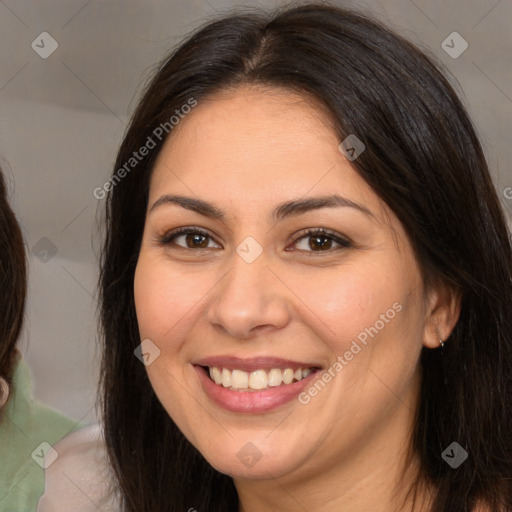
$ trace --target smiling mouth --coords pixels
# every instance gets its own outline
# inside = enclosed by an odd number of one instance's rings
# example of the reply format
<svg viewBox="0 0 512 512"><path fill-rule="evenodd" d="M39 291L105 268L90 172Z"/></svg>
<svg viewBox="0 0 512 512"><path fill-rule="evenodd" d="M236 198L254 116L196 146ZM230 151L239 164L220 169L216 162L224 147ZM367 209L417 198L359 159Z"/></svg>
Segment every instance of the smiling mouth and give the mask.
<svg viewBox="0 0 512 512"><path fill-rule="evenodd" d="M261 369L249 372L238 369L230 369L214 366L210 367L206 366L201 366L212 382L219 386L232 391L247 392L252 392L263 391L279 387L283 387L302 380L319 370L319 367L300 368L296 369L288 368L274 368L267 370Z"/></svg>

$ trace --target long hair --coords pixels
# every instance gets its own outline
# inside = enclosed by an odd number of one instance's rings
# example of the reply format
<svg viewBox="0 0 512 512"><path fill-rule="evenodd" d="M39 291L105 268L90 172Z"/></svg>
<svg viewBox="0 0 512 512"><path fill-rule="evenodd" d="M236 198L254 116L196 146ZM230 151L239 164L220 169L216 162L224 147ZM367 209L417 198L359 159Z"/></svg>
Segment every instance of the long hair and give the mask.
<svg viewBox="0 0 512 512"><path fill-rule="evenodd" d="M12 378L13 367L16 355L15 347L23 325L27 288L26 265L26 255L21 230L14 213L9 204L3 174L0 168L0 315L0 376L10 385ZM0 396L3 391L0 386Z"/></svg>
<svg viewBox="0 0 512 512"><path fill-rule="evenodd" d="M340 141L354 133L367 148L352 164L355 170L394 212L407 232L427 288L433 282L443 282L460 291L462 305L459 320L445 344L443 359L448 384L444 386L439 350L423 348L419 363L422 382L411 447L420 459L422 478L436 485L432 512L472 511L479 500L494 510L512 510L512 253L506 223L479 140L462 103L437 64L409 42L362 13L329 5L315 3L282 8L272 12L256 11L233 13L207 23L195 31L161 64L143 92L119 150L106 201L106 236L101 261L100 293L103 348L102 377L102 408L107 449L126 512L182 511L194 506L197 510L213 512L238 511L238 497L232 479L212 468L177 428L154 394L144 367L132 353L140 343L134 301L133 282L144 225L152 167L171 128L159 140L154 129L165 124L185 103L244 84L264 85L315 96L332 116ZM442 453L454 440L468 452L469 458L455 471L442 459ZM150 138L157 144L142 161L125 165Z"/></svg>

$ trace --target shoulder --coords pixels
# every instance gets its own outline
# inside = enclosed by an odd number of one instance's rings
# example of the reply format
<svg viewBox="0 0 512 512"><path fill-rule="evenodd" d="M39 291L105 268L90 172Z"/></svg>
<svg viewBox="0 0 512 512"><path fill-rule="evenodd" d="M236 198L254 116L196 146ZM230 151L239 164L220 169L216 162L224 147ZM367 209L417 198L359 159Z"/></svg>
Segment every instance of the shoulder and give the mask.
<svg viewBox="0 0 512 512"><path fill-rule="evenodd" d="M118 512L120 509L112 489L113 480L109 467L107 456L100 425L94 424L76 431L63 438L53 446L46 455L45 462L45 491L38 504L37 512L61 512L72 510L76 512L95 512L99 509L105 512Z"/></svg>
<svg viewBox="0 0 512 512"><path fill-rule="evenodd" d="M76 422L54 409L49 407L35 399L32 392L32 378L30 369L23 357L18 354L14 368L11 389L11 394L5 408L6 415L24 432L33 439L42 438L50 444L53 444L75 428Z"/></svg>

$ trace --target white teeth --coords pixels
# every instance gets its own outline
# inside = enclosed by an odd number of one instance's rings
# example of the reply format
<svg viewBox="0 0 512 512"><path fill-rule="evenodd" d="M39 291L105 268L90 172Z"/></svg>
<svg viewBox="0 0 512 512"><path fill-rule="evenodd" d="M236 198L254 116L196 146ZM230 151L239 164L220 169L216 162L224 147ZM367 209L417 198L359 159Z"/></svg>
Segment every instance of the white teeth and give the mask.
<svg viewBox="0 0 512 512"><path fill-rule="evenodd" d="M237 389L248 389L249 379L247 372L239 370L233 370L231 373L231 384L232 388ZM229 370L224 369L223 374ZM223 382L224 387L230 387L224 385Z"/></svg>
<svg viewBox="0 0 512 512"><path fill-rule="evenodd" d="M269 371L268 376L268 385L273 387L278 386L282 384L282 371L279 369L273 369Z"/></svg>
<svg viewBox="0 0 512 512"><path fill-rule="evenodd" d="M221 378L221 382L223 387L230 387L231 385L232 372L226 369L223 369L222 371Z"/></svg>
<svg viewBox="0 0 512 512"><path fill-rule="evenodd" d="M211 377L213 372L213 380L214 380L216 384L221 385L222 381L222 378L221 373L217 367L214 367L210 368L210 375Z"/></svg>
<svg viewBox="0 0 512 512"><path fill-rule="evenodd" d="M248 386L254 389L263 389L267 387L267 381L268 381L266 372L263 370L257 370L250 374Z"/></svg>
<svg viewBox="0 0 512 512"><path fill-rule="evenodd" d="M216 384L232 390L262 390L271 387L276 387L283 384L287 385L295 381L299 381L305 378L315 370L308 368L294 370L290 368L283 369L275 368L268 371L268 373L262 369L251 372L246 372L238 369L230 370L225 368L221 369L217 367L209 367L209 373L210 377Z"/></svg>
<svg viewBox="0 0 512 512"><path fill-rule="evenodd" d="M286 384L290 384L293 380L294 375L294 371L292 369L288 368L284 370L283 375L283 382Z"/></svg>

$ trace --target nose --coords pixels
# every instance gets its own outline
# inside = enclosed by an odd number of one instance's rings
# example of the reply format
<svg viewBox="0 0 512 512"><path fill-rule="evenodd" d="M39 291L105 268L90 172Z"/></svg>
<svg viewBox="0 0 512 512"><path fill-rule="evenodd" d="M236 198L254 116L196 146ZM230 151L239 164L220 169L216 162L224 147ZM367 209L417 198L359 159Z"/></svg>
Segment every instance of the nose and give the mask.
<svg viewBox="0 0 512 512"><path fill-rule="evenodd" d="M248 263L235 252L232 266L225 276L212 292L211 300L208 312L208 320L213 327L234 338L246 340L263 333L282 328L289 322L290 314L290 305L287 296L287 290L282 281L276 277L275 271L271 270L263 252L255 261Z"/></svg>

